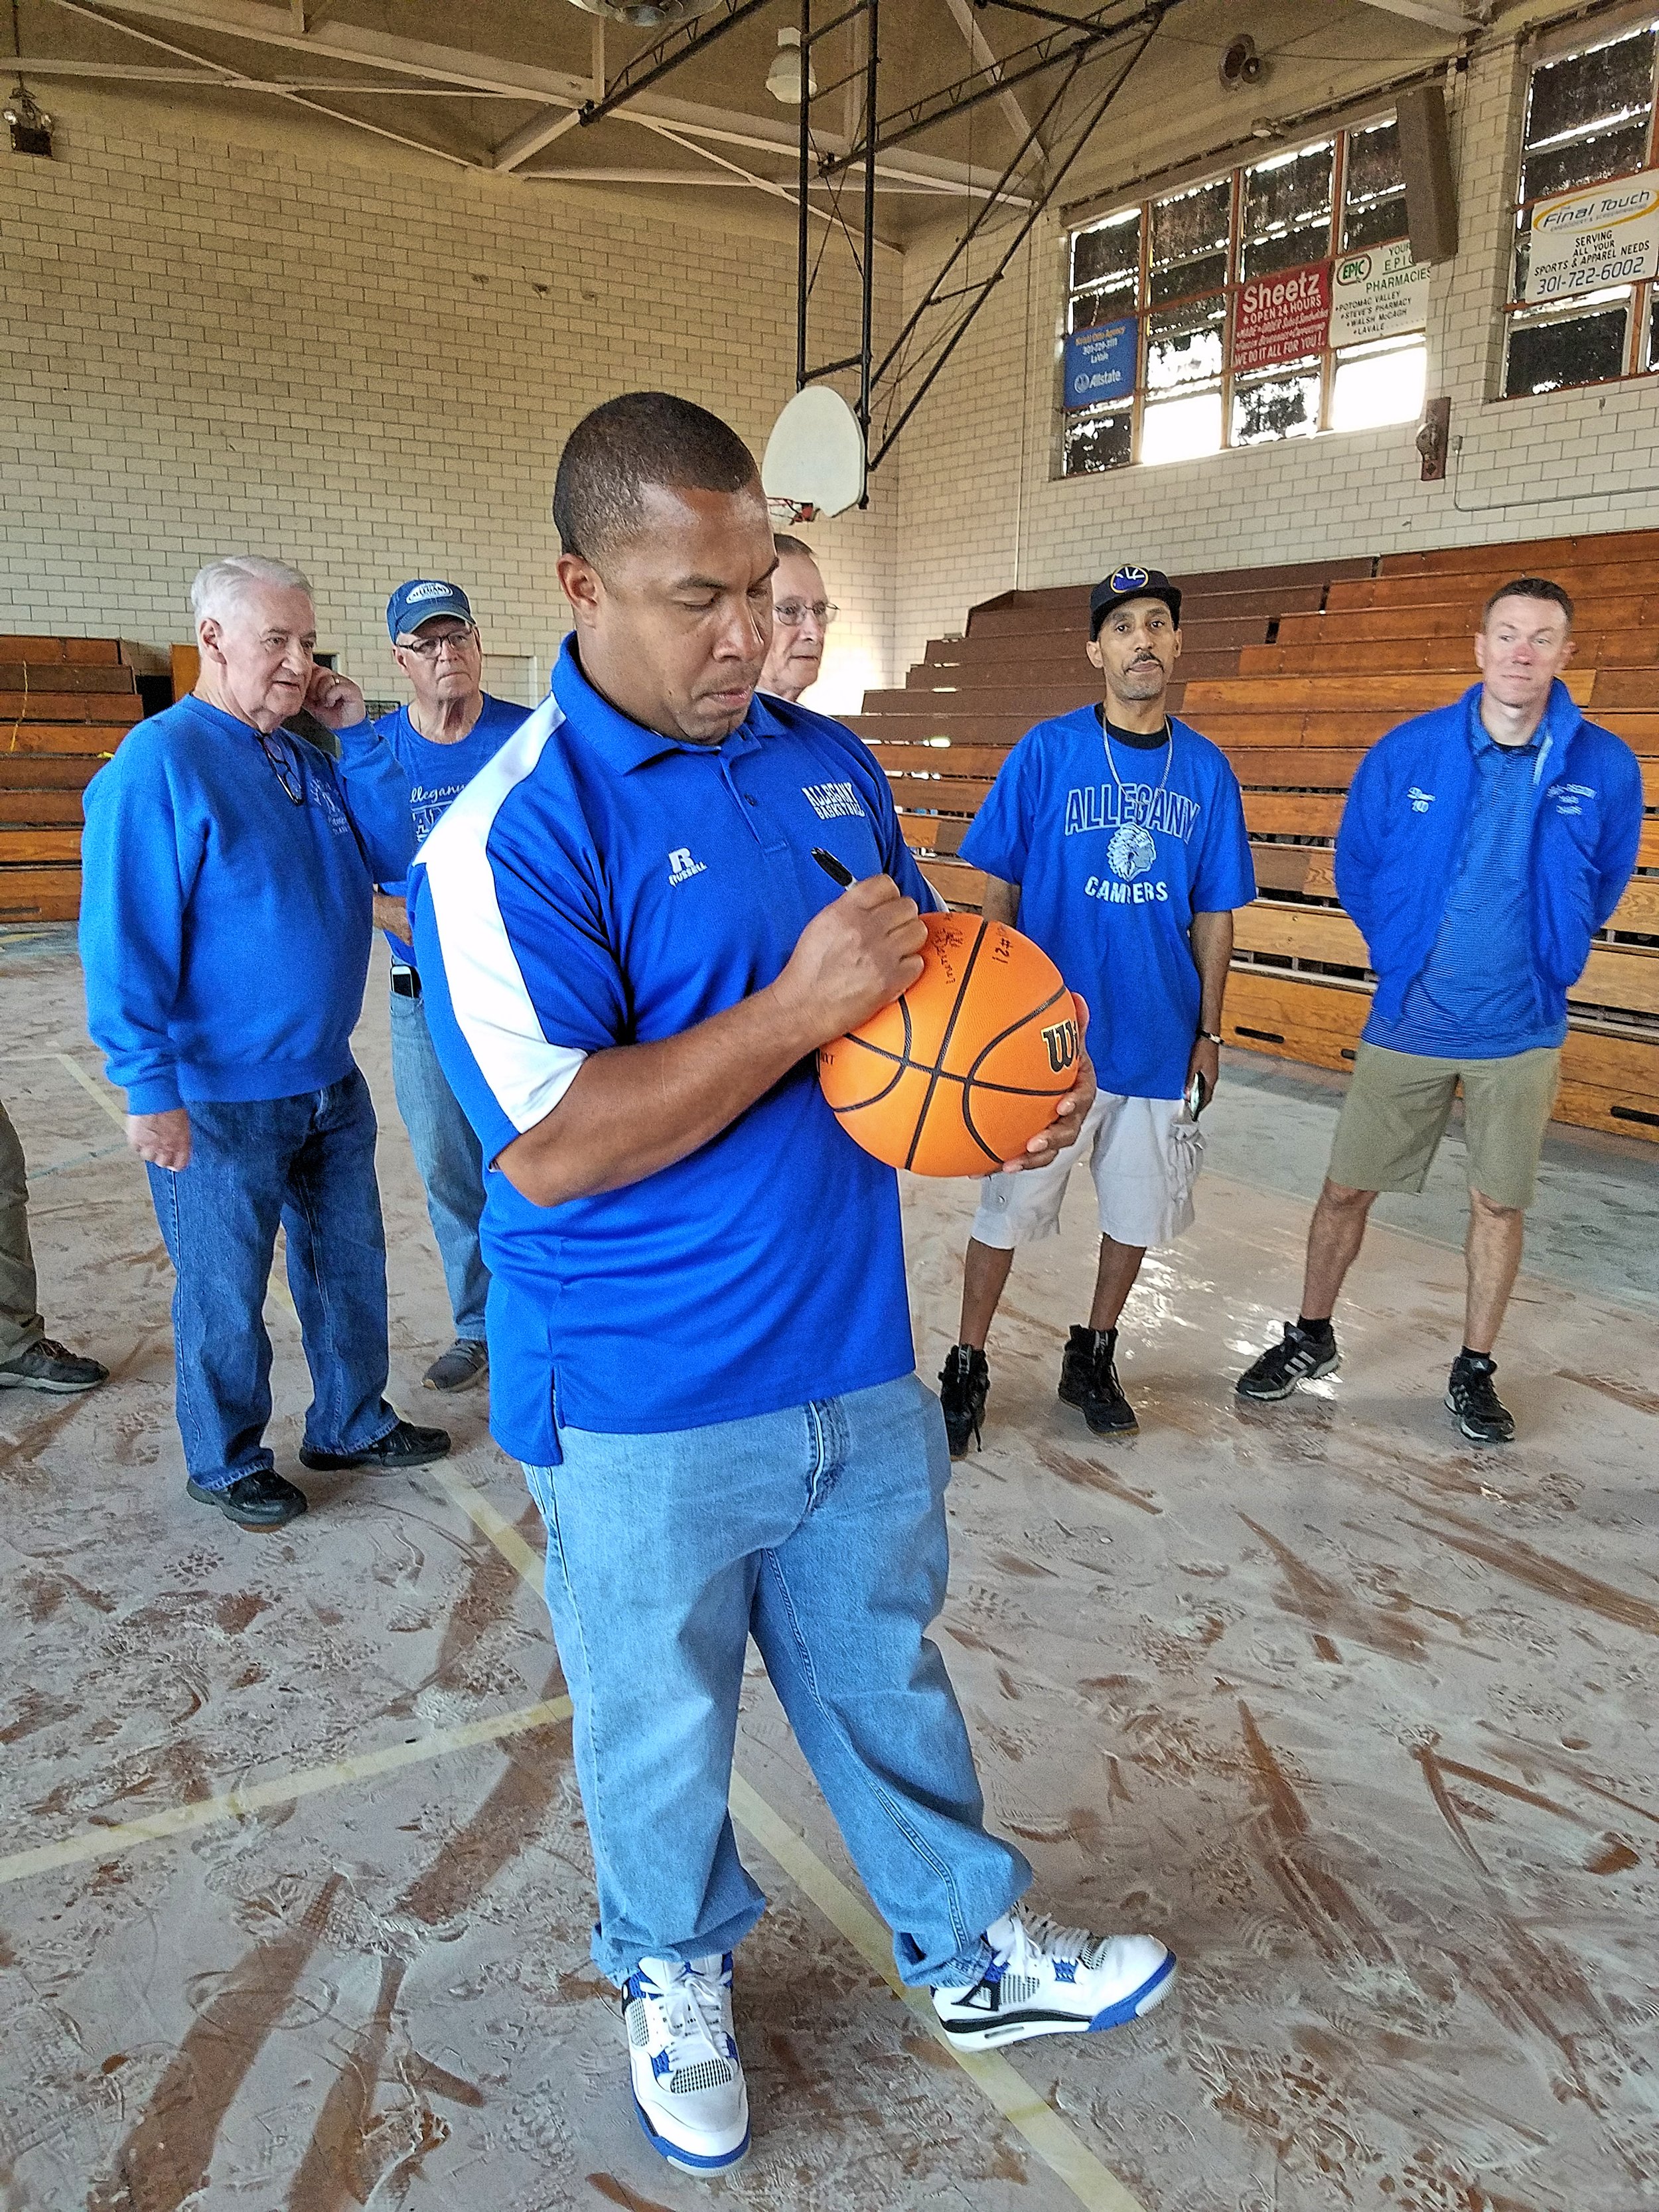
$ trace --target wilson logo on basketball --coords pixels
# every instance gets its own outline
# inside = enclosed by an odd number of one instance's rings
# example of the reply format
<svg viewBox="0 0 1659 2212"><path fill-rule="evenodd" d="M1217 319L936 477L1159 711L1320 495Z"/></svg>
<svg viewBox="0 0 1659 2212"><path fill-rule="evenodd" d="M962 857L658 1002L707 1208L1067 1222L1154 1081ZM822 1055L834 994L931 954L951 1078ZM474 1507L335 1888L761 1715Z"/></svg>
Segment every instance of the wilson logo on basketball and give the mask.
<svg viewBox="0 0 1659 2212"><path fill-rule="evenodd" d="M1073 1066L1077 1058L1079 1040L1075 1024L1068 1020L1054 1026L1042 1029L1042 1035L1048 1051L1049 1065L1053 1072L1059 1073Z"/></svg>

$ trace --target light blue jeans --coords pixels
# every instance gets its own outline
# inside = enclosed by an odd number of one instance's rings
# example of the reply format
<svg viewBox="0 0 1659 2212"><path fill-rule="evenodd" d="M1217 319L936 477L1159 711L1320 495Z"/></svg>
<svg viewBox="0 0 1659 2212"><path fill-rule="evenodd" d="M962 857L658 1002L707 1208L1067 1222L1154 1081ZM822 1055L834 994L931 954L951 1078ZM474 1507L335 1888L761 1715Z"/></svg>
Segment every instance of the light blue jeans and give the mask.
<svg viewBox="0 0 1659 2212"><path fill-rule="evenodd" d="M575 1762L596 1864L599 1914L592 1953L601 1971L620 1984L645 1956L691 1957L732 1949L759 1918L766 1899L740 1862L726 1805L747 1639L751 1635L869 1893L893 1932L896 1965L907 1984L973 1982L990 1957L982 1934L1024 1892L1031 1870L1018 1850L988 1833L966 1729L938 1649L925 1632L943 1606L949 1565L944 1495L951 1467L939 1401L914 1377L775 1414L667 1434L623 1437L562 1427L562 1466L525 1469L549 1532L546 1594L573 1706Z"/></svg>
<svg viewBox="0 0 1659 2212"><path fill-rule="evenodd" d="M158 1224L177 1275L173 1304L177 1413L188 1475L203 1488L221 1489L275 1464L264 1435L271 1413L271 1347L263 1314L279 1222L287 1235L287 1273L315 1394L304 1424L307 1445L347 1455L364 1449L395 1426L398 1417L383 1395L388 1372L386 1252L374 1162L376 1121L367 1080L355 1066L345 1079L315 1093L253 1102L189 1103L191 1160L182 1170L147 1168Z"/></svg>
<svg viewBox="0 0 1659 2212"><path fill-rule="evenodd" d="M428 1214L441 1259L458 1339L485 1342L485 1309L489 1277L480 1250L479 1222L485 1198L481 1145L444 1074L432 1044L422 999L390 995L392 1063L395 1095L426 1194Z"/></svg>

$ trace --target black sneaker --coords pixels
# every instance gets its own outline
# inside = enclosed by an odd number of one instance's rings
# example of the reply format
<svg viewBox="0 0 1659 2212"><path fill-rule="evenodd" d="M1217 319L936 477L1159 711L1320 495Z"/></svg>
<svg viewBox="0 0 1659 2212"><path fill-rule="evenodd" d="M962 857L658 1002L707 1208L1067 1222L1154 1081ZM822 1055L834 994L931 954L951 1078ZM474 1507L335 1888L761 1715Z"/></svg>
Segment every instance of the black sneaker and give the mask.
<svg viewBox="0 0 1659 2212"><path fill-rule="evenodd" d="M0 1388L25 1388L56 1395L74 1395L94 1388L108 1379L108 1368L94 1359L74 1354L56 1340L41 1337L0 1364Z"/></svg>
<svg viewBox="0 0 1659 2212"><path fill-rule="evenodd" d="M304 1492L269 1468L252 1472L222 1488L208 1488L189 1479L186 1489L191 1498L213 1506L240 1526L257 1529L278 1528L308 1510L308 1501Z"/></svg>
<svg viewBox="0 0 1659 2212"><path fill-rule="evenodd" d="M1313 1338L1294 1323L1285 1324L1282 1342L1267 1350L1236 1382L1237 1395L1260 1401L1279 1401L1289 1397L1302 1382L1321 1378L1339 1368L1340 1357L1334 1333L1322 1340Z"/></svg>
<svg viewBox="0 0 1659 2212"><path fill-rule="evenodd" d="M981 1424L988 1396L988 1365L984 1352L964 1345L953 1346L939 1374L940 1396L951 1459L965 1457L970 1438L976 1445L982 1444Z"/></svg>
<svg viewBox="0 0 1659 2212"><path fill-rule="evenodd" d="M446 1394L466 1389L481 1381L488 1371L488 1347L483 1340L459 1339L428 1367L423 1376L424 1386Z"/></svg>
<svg viewBox="0 0 1659 2212"><path fill-rule="evenodd" d="M1460 1353L1451 1367L1444 1403L1457 1417L1457 1425L1464 1437L1484 1443L1506 1443L1513 1440L1516 1430L1514 1419L1498 1397L1492 1380L1496 1363L1489 1357Z"/></svg>
<svg viewBox="0 0 1659 2212"><path fill-rule="evenodd" d="M1097 1434L1128 1434L1138 1429L1137 1418L1121 1386L1114 1363L1117 1330L1100 1331L1073 1325L1063 1358L1058 1394L1062 1401L1083 1410L1089 1428Z"/></svg>
<svg viewBox="0 0 1659 2212"><path fill-rule="evenodd" d="M331 1471L367 1468L381 1474L420 1467L447 1456L451 1448L451 1436L443 1429L418 1426L400 1419L387 1433L358 1453L331 1454L304 1445L299 1455L303 1465L316 1471Z"/></svg>

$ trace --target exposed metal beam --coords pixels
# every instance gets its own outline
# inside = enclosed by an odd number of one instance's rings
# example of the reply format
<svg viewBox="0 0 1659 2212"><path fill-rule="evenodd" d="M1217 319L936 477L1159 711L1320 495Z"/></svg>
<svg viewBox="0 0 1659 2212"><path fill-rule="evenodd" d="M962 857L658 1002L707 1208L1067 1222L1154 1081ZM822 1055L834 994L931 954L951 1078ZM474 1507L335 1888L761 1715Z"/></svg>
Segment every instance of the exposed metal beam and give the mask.
<svg viewBox="0 0 1659 2212"><path fill-rule="evenodd" d="M263 0L118 0L111 6L77 6L72 10L120 28L123 15L174 22L214 35L302 52L337 60L367 63L419 80L444 82L459 92L476 89L578 106L589 96L587 78L343 24L301 33L295 30L289 5L264 4Z"/></svg>
<svg viewBox="0 0 1659 2212"><path fill-rule="evenodd" d="M1483 4L1462 5L1458 0L1360 0L1363 3L1392 15L1419 22L1454 37L1466 35L1483 28L1491 18L1491 6Z"/></svg>
<svg viewBox="0 0 1659 2212"><path fill-rule="evenodd" d="M210 34L375 68L461 95L477 94L538 101L546 112L521 128L544 131L540 145L552 143L567 115L573 118L593 97L592 79L338 23L301 36L294 31L289 4L265 4L265 0L116 0L94 7L85 0L52 0L52 3L112 28L144 38L125 17L180 25ZM630 101L629 115L658 118L693 137L793 156L796 134L791 125L647 94ZM890 180L982 198L995 188L999 173L992 169L907 152L901 161L882 155L878 173ZM232 82L246 74L235 65L209 59L200 64ZM821 135L819 143L829 152L845 150L842 144ZM199 58L161 40L153 41L186 59ZM510 137L496 152L497 164L514 143ZM506 165L510 173L520 170L526 155ZM1004 193L1009 204L1024 204L1018 195Z"/></svg>
<svg viewBox="0 0 1659 2212"><path fill-rule="evenodd" d="M968 44L975 63L997 82L1000 82L1001 72L1000 60L982 32L971 0L945 0L945 4ZM1009 123L1017 143L1024 145L1030 140L1030 121L1018 95L1009 89L1000 91L998 100ZM1040 162L1047 156L1040 138L1035 146Z"/></svg>

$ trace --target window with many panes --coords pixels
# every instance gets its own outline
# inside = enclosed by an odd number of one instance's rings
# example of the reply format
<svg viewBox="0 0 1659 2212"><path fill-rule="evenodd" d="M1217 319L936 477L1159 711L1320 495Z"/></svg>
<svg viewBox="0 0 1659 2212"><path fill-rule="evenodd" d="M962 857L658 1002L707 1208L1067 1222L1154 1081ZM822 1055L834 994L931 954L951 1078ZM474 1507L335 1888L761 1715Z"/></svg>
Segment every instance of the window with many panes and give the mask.
<svg viewBox="0 0 1659 2212"><path fill-rule="evenodd" d="M1576 212L1574 198L1659 165L1655 141L1656 67L1659 65L1659 21L1651 21L1582 50L1543 60L1530 71L1516 197L1516 246L1511 265L1502 389L1506 396L1537 393L1659 368L1659 335L1655 326L1659 288L1645 277L1621 283L1601 282L1588 237L1581 258L1590 281L1579 283L1571 266L1551 269L1547 299L1528 283L1536 251L1559 261L1559 250L1533 243L1550 237L1547 216ZM1567 204L1555 211L1550 204L1565 196ZM1635 226L1618 226L1628 237Z"/></svg>
<svg viewBox="0 0 1659 2212"><path fill-rule="evenodd" d="M1425 275L1410 265L1398 130L1389 116L1111 214L1071 234L1066 333L1074 341L1103 333L1115 396L1091 403L1085 382L1073 388L1070 367L1079 349L1069 347L1063 468L1068 475L1198 456L1231 447L1412 419L1421 410L1426 361L1421 322ZM1291 339L1261 340L1250 320L1265 285L1296 295L1299 276L1316 312L1285 323ZM1336 279L1347 322L1321 321L1309 272L1322 270L1326 300Z"/></svg>

